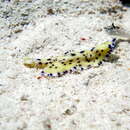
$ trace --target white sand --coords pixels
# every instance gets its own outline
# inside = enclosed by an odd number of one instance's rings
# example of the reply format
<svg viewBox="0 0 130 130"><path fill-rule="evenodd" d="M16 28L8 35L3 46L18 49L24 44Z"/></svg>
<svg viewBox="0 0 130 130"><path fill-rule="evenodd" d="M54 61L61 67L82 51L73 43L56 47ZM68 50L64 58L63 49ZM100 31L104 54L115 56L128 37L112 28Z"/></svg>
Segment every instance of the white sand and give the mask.
<svg viewBox="0 0 130 130"><path fill-rule="evenodd" d="M124 42L120 43L118 48L113 53L120 57L118 60L112 63L110 62L106 62L98 68L93 68L84 71L79 74L68 74L60 78L50 79L42 78L44 79L39 80L35 77L39 75L40 70L26 68L23 64L22 58L25 56L36 58L55 56L59 55L68 50L76 50L89 49L94 46L108 40L113 38L104 32L103 27L111 24L114 20L111 15L98 13L94 14L88 14L86 13L78 16L66 16L58 15L48 16L37 21L35 26L31 26L19 34L18 38L7 44L1 44L0 50L0 130L130 130L130 71L127 69L130 68L130 43ZM123 23L121 24L130 27L130 10L127 11L122 20L117 19L116 22ZM85 41L79 40L82 36L89 39Z"/></svg>

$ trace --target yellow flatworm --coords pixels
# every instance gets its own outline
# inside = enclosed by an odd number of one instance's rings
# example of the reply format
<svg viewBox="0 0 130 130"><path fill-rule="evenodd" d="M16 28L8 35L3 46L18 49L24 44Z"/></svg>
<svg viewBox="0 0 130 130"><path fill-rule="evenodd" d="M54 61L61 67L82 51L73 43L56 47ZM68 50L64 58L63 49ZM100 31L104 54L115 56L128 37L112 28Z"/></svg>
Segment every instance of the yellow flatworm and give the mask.
<svg viewBox="0 0 130 130"><path fill-rule="evenodd" d="M78 52L66 52L63 56L53 57L46 59L40 59L24 58L24 65L30 68L32 68L43 69L43 71L41 73L42 76L56 77L57 76L59 77L67 73L71 73L79 70L83 70L92 66L99 66L106 57L108 57L116 46L116 39L113 39L112 42L108 41L103 43L99 45L98 45L90 50L85 50Z"/></svg>

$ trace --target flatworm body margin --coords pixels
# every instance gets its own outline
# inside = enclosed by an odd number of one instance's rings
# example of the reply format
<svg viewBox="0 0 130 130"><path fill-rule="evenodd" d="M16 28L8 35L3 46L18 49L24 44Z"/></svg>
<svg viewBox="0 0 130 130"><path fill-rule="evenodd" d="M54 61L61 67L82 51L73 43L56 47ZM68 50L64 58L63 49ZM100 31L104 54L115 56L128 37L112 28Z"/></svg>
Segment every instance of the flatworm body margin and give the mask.
<svg viewBox="0 0 130 130"><path fill-rule="evenodd" d="M71 52L66 55L61 56L53 58L45 59L40 59L24 58L24 65L30 68L44 69L43 70L41 73L42 76L47 76L52 77L61 76L69 72L74 72L80 70L81 70L92 67L92 66L96 66L100 65L105 58L106 56L107 58L116 46L116 39L113 39L112 42L106 41L108 42L101 43L103 44L98 45L90 50L85 50L78 52Z"/></svg>

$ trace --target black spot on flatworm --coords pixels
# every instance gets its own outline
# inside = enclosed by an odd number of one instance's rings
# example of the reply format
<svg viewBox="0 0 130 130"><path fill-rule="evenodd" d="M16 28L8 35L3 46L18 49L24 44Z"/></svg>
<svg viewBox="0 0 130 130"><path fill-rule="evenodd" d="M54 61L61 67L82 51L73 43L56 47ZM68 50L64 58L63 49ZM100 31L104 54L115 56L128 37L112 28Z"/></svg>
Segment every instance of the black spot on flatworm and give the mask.
<svg viewBox="0 0 130 130"><path fill-rule="evenodd" d="M63 54L67 55L65 54L70 53L68 51Z"/></svg>
<svg viewBox="0 0 130 130"><path fill-rule="evenodd" d="M107 54L106 57L109 57L109 54Z"/></svg>
<svg viewBox="0 0 130 130"><path fill-rule="evenodd" d="M51 74L50 72L50 76L53 76L52 72Z"/></svg>
<svg viewBox="0 0 130 130"><path fill-rule="evenodd" d="M114 50L110 49L109 53L110 53Z"/></svg>
<svg viewBox="0 0 130 130"><path fill-rule="evenodd" d="M70 74L72 72L71 68L70 70Z"/></svg>
<svg viewBox="0 0 130 130"><path fill-rule="evenodd" d="M42 74L44 74L44 71L41 71Z"/></svg>
<svg viewBox="0 0 130 130"><path fill-rule="evenodd" d="M73 60L69 60L69 62L73 62Z"/></svg>
<svg viewBox="0 0 130 130"><path fill-rule="evenodd" d="M44 64L47 65L49 63L47 62Z"/></svg>
<svg viewBox="0 0 130 130"><path fill-rule="evenodd" d="M103 61L106 62L106 59L104 57Z"/></svg>
<svg viewBox="0 0 130 130"><path fill-rule="evenodd" d="M94 47L90 50L92 51L96 48Z"/></svg>
<svg viewBox="0 0 130 130"><path fill-rule="evenodd" d="M100 65L102 64L102 61L101 61L97 64Z"/></svg>
<svg viewBox="0 0 130 130"><path fill-rule="evenodd" d="M88 65L87 67L88 69L91 68L91 65Z"/></svg>
<svg viewBox="0 0 130 130"><path fill-rule="evenodd" d="M111 49L112 49L111 45L109 43L108 47Z"/></svg>
<svg viewBox="0 0 130 130"><path fill-rule="evenodd" d="M51 58L47 59L49 61L52 59L49 59Z"/></svg>
<svg viewBox="0 0 130 130"><path fill-rule="evenodd" d="M98 59L98 57L95 58Z"/></svg>
<svg viewBox="0 0 130 130"><path fill-rule="evenodd" d="M75 65L73 68L76 69Z"/></svg>
<svg viewBox="0 0 130 130"><path fill-rule="evenodd" d="M75 53L71 53L71 56L76 56L76 54Z"/></svg>
<svg viewBox="0 0 130 130"><path fill-rule="evenodd" d="M63 74L69 73L68 72L68 71L64 71Z"/></svg>
<svg viewBox="0 0 130 130"><path fill-rule="evenodd" d="M101 56L101 53L99 53L98 56Z"/></svg>
<svg viewBox="0 0 130 130"><path fill-rule="evenodd" d="M56 59L53 60L54 62L58 60Z"/></svg>
<svg viewBox="0 0 130 130"><path fill-rule="evenodd" d="M35 60L41 61L41 59L37 59Z"/></svg>
<svg viewBox="0 0 130 130"><path fill-rule="evenodd" d="M80 53L84 53L86 51L80 51Z"/></svg>
<svg viewBox="0 0 130 130"><path fill-rule="evenodd" d="M113 37L112 42L115 42L116 40L116 38L114 38Z"/></svg>
<svg viewBox="0 0 130 130"><path fill-rule="evenodd" d="M42 65L42 62L38 62L39 65Z"/></svg>
<svg viewBox="0 0 130 130"><path fill-rule="evenodd" d="M61 76L62 75L58 72L57 74L59 78Z"/></svg>
<svg viewBox="0 0 130 130"><path fill-rule="evenodd" d="M89 62L90 62L90 60L86 58L86 61Z"/></svg>
<svg viewBox="0 0 130 130"><path fill-rule="evenodd" d="M97 53L100 51L96 50L96 54Z"/></svg>
<svg viewBox="0 0 130 130"><path fill-rule="evenodd" d="M85 70L83 69L85 68L81 68L81 71Z"/></svg>
<svg viewBox="0 0 130 130"><path fill-rule="evenodd" d="M115 43L112 43L113 46L115 46Z"/></svg>

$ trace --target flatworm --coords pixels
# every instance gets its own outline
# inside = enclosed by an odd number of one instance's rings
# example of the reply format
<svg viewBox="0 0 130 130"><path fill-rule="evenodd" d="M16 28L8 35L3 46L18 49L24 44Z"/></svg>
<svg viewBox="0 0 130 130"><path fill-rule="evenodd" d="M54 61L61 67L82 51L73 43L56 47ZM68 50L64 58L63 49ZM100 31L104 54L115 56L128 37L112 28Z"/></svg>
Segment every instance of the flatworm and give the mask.
<svg viewBox="0 0 130 130"><path fill-rule="evenodd" d="M98 45L90 50L85 50L78 52L71 52L62 56L54 57L47 59L40 59L24 58L24 65L30 68L32 68L43 69L43 71L41 73L42 76L53 77L59 77L65 74L75 72L81 70L81 71L88 68L96 66L99 66L105 58L109 56L116 46L116 39L113 39L111 42L109 41L103 43L99 45Z"/></svg>

